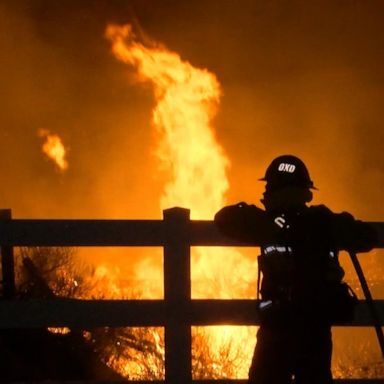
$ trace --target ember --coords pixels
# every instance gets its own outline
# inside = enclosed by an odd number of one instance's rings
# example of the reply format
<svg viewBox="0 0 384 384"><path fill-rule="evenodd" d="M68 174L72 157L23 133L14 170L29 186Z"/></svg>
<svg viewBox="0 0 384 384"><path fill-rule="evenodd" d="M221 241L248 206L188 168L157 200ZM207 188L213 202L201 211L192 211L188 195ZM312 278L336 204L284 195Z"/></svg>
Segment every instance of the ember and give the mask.
<svg viewBox="0 0 384 384"><path fill-rule="evenodd" d="M66 159L66 149L62 142L61 138L56 134L52 134L49 130L45 129L40 129L38 132L38 136L44 138L45 140L42 147L43 152L48 158L52 160L60 171L66 171L68 168L68 163Z"/></svg>

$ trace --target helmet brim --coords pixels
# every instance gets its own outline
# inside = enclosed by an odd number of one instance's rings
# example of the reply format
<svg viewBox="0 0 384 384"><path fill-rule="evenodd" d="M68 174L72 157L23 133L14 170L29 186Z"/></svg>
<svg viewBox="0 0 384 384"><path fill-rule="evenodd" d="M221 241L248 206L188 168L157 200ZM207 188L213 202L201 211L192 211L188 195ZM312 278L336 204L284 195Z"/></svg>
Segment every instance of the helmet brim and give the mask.
<svg viewBox="0 0 384 384"><path fill-rule="evenodd" d="M318 188L313 185L310 185L308 188L312 190L317 190L315 191L319 190ZM264 177L260 178L259 177L258 181L268 182L268 180ZM287 185L291 185L289 184L284 184ZM292 185L294 185L293 183Z"/></svg>

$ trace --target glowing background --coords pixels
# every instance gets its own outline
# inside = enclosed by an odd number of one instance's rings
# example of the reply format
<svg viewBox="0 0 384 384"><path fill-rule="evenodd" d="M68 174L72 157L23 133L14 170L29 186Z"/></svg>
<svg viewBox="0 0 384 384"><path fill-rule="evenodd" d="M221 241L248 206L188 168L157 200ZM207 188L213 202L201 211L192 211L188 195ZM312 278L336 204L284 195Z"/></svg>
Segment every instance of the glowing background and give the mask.
<svg viewBox="0 0 384 384"><path fill-rule="evenodd" d="M336 211L347 209L364 220L383 220L382 193L384 162L381 152L384 133L381 120L384 96L383 41L382 27L384 4L380 1L361 2L307 1L161 1L146 0L134 1L67 1L27 0L14 2L10 0L0 2L0 107L0 153L1 207L12 208L14 217L53 218L161 218L160 200L168 174L160 171L155 154L156 135L151 126L150 115L154 102L150 86L137 85L134 71L114 59L104 33L108 22L140 24L144 40L147 34L199 68L207 68L218 77L223 94L215 123L216 135L232 164L228 173L230 185L226 200L230 203L241 200L258 202L264 185L257 181L272 158L280 153L294 153L304 158L319 189L315 194L315 203L323 202ZM40 139L35 132L42 128L58 133L68 149L69 171L61 173L41 154Z"/></svg>
<svg viewBox="0 0 384 384"><path fill-rule="evenodd" d="M316 193L316 200L325 202L335 210L346 209L367 220L380 220L383 216L381 192L384 163L381 153L383 134L381 119L383 99L383 36L381 29L383 2L219 1L162 1L160 7L157 1L96 1L69 2L35 0L31 1L2 1L0 5L1 86L0 147L1 206L12 208L16 217L89 217L158 218L161 214L158 199L166 176L158 172L152 150L155 143L148 116L153 102L151 92L137 86L126 67L111 57L109 43L103 38L106 22L129 22L135 14L144 31L198 67L205 67L217 75L224 93L216 122L217 136L231 160L229 201L245 200L257 201L263 186L256 181L272 157L283 152L293 152L304 158L320 191ZM60 175L41 155L36 130L43 127L60 134L70 150L68 158L71 167L65 175Z"/></svg>
<svg viewBox="0 0 384 384"><path fill-rule="evenodd" d="M0 154L0 206L13 209L13 217L49 218L161 218L159 199L168 175L159 170L154 151L156 138L149 121L153 100L152 91L138 84L132 71L111 56L109 42L103 38L107 23L139 22L143 32L163 43L199 68L207 68L216 75L222 87L223 95L215 123L217 139L230 159L228 202L259 200L263 185L257 181L272 158L280 153L295 153L304 159L319 190L315 195L315 203L324 202L336 211L347 209L364 220L384 220L382 193L384 162L382 154L383 131L381 118L384 97L383 40L382 28L384 3L380 1L257 1L245 0L177 1L161 0L113 1L3 0L0 4ZM36 133L42 127L59 134L69 149L67 172L61 173L41 154L41 142ZM364 263L369 276L382 275L384 262L381 255L373 255Z"/></svg>

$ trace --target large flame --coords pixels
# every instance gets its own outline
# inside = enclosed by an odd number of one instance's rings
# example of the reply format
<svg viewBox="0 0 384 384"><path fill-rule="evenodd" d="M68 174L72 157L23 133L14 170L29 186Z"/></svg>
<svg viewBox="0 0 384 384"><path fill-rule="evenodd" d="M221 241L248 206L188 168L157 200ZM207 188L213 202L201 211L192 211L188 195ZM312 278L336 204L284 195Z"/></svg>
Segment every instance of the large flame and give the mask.
<svg viewBox="0 0 384 384"><path fill-rule="evenodd" d="M42 150L45 155L54 162L57 167L60 171L66 171L68 168L68 163L66 159L66 155L67 151L60 137L56 134L52 134L49 130L45 129L40 129L37 134L45 140L42 146Z"/></svg>
<svg viewBox="0 0 384 384"><path fill-rule="evenodd" d="M165 188L165 192L161 199L161 208L179 206L192 208L192 218L210 218L221 206L223 202L223 196L228 187L228 183L225 173L225 169L229 162L215 139L210 123L215 114L216 106L219 100L220 92L220 86L214 75L205 70L195 68L189 63L184 61L176 54L159 47L149 48L135 41L131 27L128 25L123 27L111 26L107 28L107 37L113 41L113 51L117 58L136 67L139 77L143 80L150 81L153 86L156 99L156 105L153 112L153 122L163 138L159 144L157 153L163 165L169 169L173 175L172 179Z"/></svg>
<svg viewBox="0 0 384 384"><path fill-rule="evenodd" d="M152 121L160 136L157 154L163 167L170 172L171 179L165 187L161 200L161 208L180 206L190 208L192 219L211 219L216 211L225 204L224 195L229 186L226 172L229 162L215 136L212 126L212 120L216 113L220 96L220 85L215 76L207 70L195 68L188 62L181 59L179 55L158 45L147 46L137 41L130 25L122 26L110 25L106 31L106 37L112 41L112 50L116 58L136 68L138 79L152 84L156 103L153 110ZM235 250L227 249L208 249L198 248L193 251L192 266L192 297L207 298L211 297L220 298L247 297L251 296L248 289L256 274L255 264ZM229 327L209 327L207 333L212 349L211 354L218 354L223 342L234 344L248 357L248 361L237 373L236 377L245 377L254 343L254 329L250 332Z"/></svg>

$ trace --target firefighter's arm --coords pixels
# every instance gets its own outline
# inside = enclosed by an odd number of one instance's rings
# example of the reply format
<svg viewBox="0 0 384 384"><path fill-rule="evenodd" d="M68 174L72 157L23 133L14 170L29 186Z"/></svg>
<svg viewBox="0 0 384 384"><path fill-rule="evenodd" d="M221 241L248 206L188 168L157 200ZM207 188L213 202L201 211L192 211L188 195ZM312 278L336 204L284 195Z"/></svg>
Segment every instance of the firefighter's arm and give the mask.
<svg viewBox="0 0 384 384"><path fill-rule="evenodd" d="M214 220L215 223L219 229L224 235L237 239L241 241L263 243L270 241L276 233L276 229L265 211L254 205L249 205L243 202L234 205L225 207L216 213Z"/></svg>
<svg viewBox="0 0 384 384"><path fill-rule="evenodd" d="M339 214L335 214L332 223L332 232L339 248L345 250L356 252L367 252L374 248L378 242L378 235L374 228L369 224L359 220L354 219L352 215L346 212L343 212Z"/></svg>

